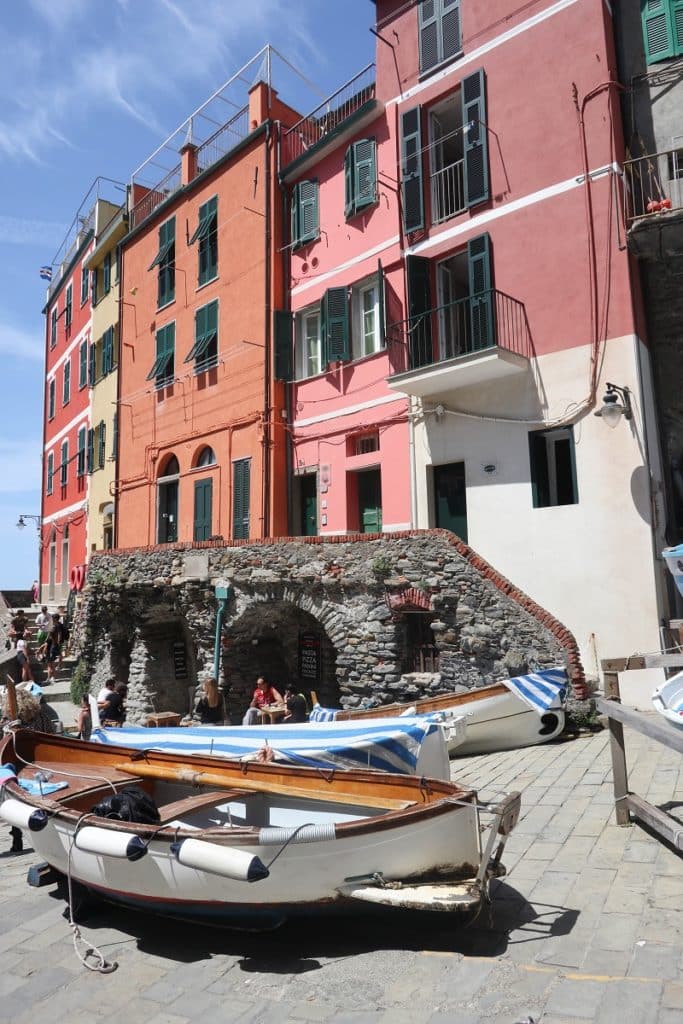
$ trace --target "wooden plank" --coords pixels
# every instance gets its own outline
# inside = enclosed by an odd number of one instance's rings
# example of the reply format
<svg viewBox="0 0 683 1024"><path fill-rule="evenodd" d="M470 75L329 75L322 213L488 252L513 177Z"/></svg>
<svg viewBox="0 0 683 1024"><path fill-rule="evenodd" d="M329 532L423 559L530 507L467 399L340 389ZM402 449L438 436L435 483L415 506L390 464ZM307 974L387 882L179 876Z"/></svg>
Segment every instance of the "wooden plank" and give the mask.
<svg viewBox="0 0 683 1024"><path fill-rule="evenodd" d="M224 802L253 795L253 791L249 790L232 789L228 790L221 789L201 792L158 807L160 818L162 824L184 816L192 812L220 802Z"/></svg>
<svg viewBox="0 0 683 1024"><path fill-rule="evenodd" d="M620 699L620 692L618 676L618 671L603 671L603 684L605 696L611 699Z"/></svg>
<svg viewBox="0 0 683 1024"><path fill-rule="evenodd" d="M678 752L683 754L683 729L680 730L657 715L650 716L604 698L596 698L596 704L598 711L619 722L638 731L647 736Z"/></svg>
<svg viewBox="0 0 683 1024"><path fill-rule="evenodd" d="M615 804L615 813L617 825L630 825L630 818L628 808L624 801L628 794L628 781L624 742L623 725L619 722L609 717L610 744Z"/></svg>
<svg viewBox="0 0 683 1024"><path fill-rule="evenodd" d="M679 850L683 850L683 825L677 820L635 794L630 794L625 801L635 817L644 822L658 834Z"/></svg>
<svg viewBox="0 0 683 1024"><path fill-rule="evenodd" d="M333 788L323 789L321 785L310 789L258 779L240 777L239 782L240 789L308 799L391 810L402 810L413 805L415 800L407 801L389 797L376 796L361 791L357 793L340 791ZM116 765L117 770L131 775L189 783L193 785L207 785L229 789L234 788L235 779L215 772L193 770L189 768L169 768L136 762L134 766L123 763Z"/></svg>
<svg viewBox="0 0 683 1024"><path fill-rule="evenodd" d="M618 672L624 671L630 669L638 669L646 667L644 657L639 655L635 655L625 658L613 658L601 660L601 668L603 672L607 671Z"/></svg>
<svg viewBox="0 0 683 1024"><path fill-rule="evenodd" d="M677 653L646 655L644 659L646 667L679 668L683 668L683 652Z"/></svg>

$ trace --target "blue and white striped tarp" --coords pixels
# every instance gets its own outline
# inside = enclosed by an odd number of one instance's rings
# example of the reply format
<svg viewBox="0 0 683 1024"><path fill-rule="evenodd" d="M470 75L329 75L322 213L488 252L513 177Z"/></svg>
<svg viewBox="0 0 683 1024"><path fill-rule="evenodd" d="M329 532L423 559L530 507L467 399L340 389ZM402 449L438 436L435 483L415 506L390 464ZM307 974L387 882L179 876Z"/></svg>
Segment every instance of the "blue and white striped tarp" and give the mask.
<svg viewBox="0 0 683 1024"><path fill-rule="evenodd" d="M335 722L319 724L231 727L150 728L127 726L112 729L94 728L91 737L92 742L164 751L180 755L203 754L235 759L254 758L267 742L273 752L276 762L323 768L361 768L415 775L418 758L424 741L443 731L438 724L417 718L401 719L380 719L370 722ZM437 736L435 743L444 743L442 736Z"/></svg>
<svg viewBox="0 0 683 1024"><path fill-rule="evenodd" d="M544 714L549 708L562 706L566 700L568 680L566 670L562 667L557 667L520 676L501 680L503 684L530 707L540 715Z"/></svg>

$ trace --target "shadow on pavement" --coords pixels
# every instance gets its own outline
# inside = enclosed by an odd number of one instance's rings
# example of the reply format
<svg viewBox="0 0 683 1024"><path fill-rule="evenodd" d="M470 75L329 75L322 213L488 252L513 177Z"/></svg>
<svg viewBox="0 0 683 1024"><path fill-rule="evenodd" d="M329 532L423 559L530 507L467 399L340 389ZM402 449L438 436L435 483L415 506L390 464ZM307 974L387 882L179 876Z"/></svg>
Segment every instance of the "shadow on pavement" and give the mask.
<svg viewBox="0 0 683 1024"><path fill-rule="evenodd" d="M184 963L208 960L217 955L237 956L240 969L250 973L301 974L321 969L321 960L338 959L379 950L403 950L459 953L464 956L497 957L504 954L509 944L540 941L552 935L569 934L577 920L578 912L557 906L544 905L537 910L516 890L503 881L493 885L493 901L489 915L485 909L478 919L458 925L456 919L447 915L406 912L363 913L311 916L276 922L271 930L207 927L206 922L189 923L117 907L87 896L74 904L77 922L89 931L94 942L99 929L120 931L122 944L132 937L141 952ZM66 899L65 882L49 893L53 898Z"/></svg>

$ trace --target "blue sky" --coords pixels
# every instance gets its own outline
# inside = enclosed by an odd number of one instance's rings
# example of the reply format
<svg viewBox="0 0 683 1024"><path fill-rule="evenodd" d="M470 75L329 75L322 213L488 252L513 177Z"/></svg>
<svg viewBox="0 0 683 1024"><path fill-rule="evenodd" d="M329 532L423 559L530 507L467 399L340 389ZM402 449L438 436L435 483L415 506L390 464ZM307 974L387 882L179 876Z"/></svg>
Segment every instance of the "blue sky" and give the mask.
<svg viewBox="0 0 683 1024"><path fill-rule="evenodd" d="M123 182L186 117L269 42L319 89L319 99L333 92L374 59L374 5L368 0L206 0L200 4L187 0L24 0L15 4L3 4L0 19L1 58L0 67L0 237L0 588L28 587L37 574L38 553L33 522L23 532L15 528L19 513L39 514L40 504L44 331L45 287L37 271L51 261L93 180L100 175ZM288 78L279 90L283 100L306 112L317 105L316 93Z"/></svg>

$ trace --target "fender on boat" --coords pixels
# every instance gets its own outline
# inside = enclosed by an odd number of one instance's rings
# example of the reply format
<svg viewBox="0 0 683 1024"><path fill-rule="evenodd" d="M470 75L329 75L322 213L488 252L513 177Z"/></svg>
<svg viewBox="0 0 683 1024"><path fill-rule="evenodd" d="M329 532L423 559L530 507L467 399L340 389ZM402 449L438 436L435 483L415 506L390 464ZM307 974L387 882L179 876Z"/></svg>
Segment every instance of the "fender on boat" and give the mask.
<svg viewBox="0 0 683 1024"><path fill-rule="evenodd" d="M13 798L7 798L0 806L0 817L10 825L22 829L27 829L33 832L40 832L48 824L48 816L45 811L32 808Z"/></svg>
<svg viewBox="0 0 683 1024"><path fill-rule="evenodd" d="M141 859L147 852L147 845L138 835L100 828L96 826L84 826L75 833L74 842L77 849L95 854L127 859L132 862Z"/></svg>
<svg viewBox="0 0 683 1024"><path fill-rule="evenodd" d="M251 882L259 881L269 876L269 870L258 856L233 848L189 838L171 843L171 850L178 862L184 865L237 880Z"/></svg>

